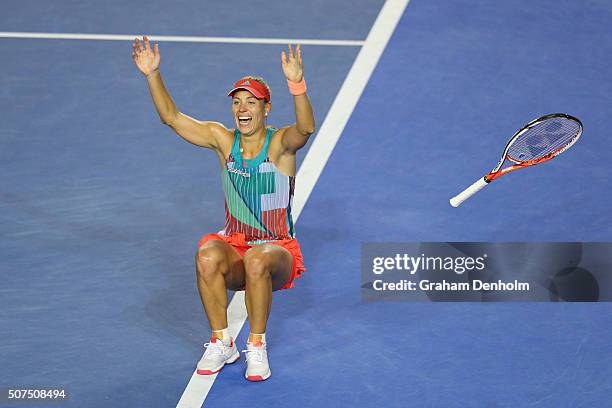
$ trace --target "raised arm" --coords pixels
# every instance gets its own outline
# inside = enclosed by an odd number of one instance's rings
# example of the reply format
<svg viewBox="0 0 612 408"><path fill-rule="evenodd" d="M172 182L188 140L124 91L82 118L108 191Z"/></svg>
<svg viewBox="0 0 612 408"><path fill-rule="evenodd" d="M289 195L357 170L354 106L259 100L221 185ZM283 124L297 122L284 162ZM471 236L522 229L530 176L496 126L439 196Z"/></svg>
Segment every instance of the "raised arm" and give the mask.
<svg viewBox="0 0 612 408"><path fill-rule="evenodd" d="M142 42L137 37L133 45L132 54L135 64L142 74L146 76L149 89L155 106L162 122L170 127L180 136L189 142L202 147L217 149L219 145L217 141L228 131L222 124L215 122L199 121L180 112L164 85L159 69L160 61L160 55L158 43L151 47L149 40L145 35Z"/></svg>
<svg viewBox="0 0 612 408"><path fill-rule="evenodd" d="M315 131L315 121L312 107L306 93L303 72L303 65L300 45L298 44L294 52L290 44L288 47L288 55L283 51L281 55L282 68L291 90L292 89L296 118L296 122L284 130L282 141L283 148L287 151L293 153L302 147L307 143L309 136Z"/></svg>

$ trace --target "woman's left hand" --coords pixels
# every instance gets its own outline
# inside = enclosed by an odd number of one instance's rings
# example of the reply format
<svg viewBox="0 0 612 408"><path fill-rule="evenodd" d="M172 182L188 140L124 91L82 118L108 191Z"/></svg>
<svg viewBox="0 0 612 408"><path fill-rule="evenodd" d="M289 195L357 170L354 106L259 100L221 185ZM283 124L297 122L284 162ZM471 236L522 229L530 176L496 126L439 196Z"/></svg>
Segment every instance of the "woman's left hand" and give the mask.
<svg viewBox="0 0 612 408"><path fill-rule="evenodd" d="M281 59L283 71L287 79L292 82L299 83L303 78L303 66L302 61L300 44L297 45L294 52L290 44L288 46L288 57L284 50L281 55Z"/></svg>

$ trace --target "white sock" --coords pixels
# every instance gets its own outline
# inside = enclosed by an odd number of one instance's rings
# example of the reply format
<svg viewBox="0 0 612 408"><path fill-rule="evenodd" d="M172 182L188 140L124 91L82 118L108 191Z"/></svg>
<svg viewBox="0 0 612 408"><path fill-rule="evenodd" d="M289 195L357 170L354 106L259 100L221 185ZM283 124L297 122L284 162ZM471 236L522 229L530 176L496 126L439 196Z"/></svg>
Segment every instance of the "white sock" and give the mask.
<svg viewBox="0 0 612 408"><path fill-rule="evenodd" d="M225 328L221 330L213 330L212 333L214 337L219 338L219 334L221 338L221 340L230 340L230 336L228 330L228 328Z"/></svg>
<svg viewBox="0 0 612 408"><path fill-rule="evenodd" d="M259 334L250 332L252 333L249 334L253 335L258 336L262 339L260 341L265 344L266 342L266 335L265 333Z"/></svg>

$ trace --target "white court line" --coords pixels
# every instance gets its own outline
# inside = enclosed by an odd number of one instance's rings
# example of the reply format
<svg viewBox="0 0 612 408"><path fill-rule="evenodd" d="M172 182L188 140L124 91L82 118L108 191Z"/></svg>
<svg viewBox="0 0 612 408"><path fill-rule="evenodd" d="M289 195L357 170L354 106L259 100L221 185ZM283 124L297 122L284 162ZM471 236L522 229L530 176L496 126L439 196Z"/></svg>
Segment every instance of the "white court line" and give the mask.
<svg viewBox="0 0 612 408"><path fill-rule="evenodd" d="M296 176L296 184L292 214L295 220L298 218L346 125L393 32L410 0L386 0L359 53L333 103L316 137L312 143Z"/></svg>
<svg viewBox="0 0 612 408"><path fill-rule="evenodd" d="M151 41L170 42L218 43L255 44L278 44L282 45L291 44L333 46L361 46L365 43L364 41L344 40L299 39L265 38L216 37L188 36L175 36L147 35ZM21 32L0 32L0 38L50 39L79 40L89 40L128 41L132 41L137 37L141 37L141 34L120 35L106 34L53 33Z"/></svg>
<svg viewBox="0 0 612 408"><path fill-rule="evenodd" d="M387 0L382 8L328 113L297 174L293 213L296 222L302 210L356 105L388 42L410 0ZM176 408L201 408L215 380L217 375L207 376L199 376L195 371L178 403ZM230 336L237 337L247 317L246 308L244 302L244 292L236 292L228 308L228 320Z"/></svg>

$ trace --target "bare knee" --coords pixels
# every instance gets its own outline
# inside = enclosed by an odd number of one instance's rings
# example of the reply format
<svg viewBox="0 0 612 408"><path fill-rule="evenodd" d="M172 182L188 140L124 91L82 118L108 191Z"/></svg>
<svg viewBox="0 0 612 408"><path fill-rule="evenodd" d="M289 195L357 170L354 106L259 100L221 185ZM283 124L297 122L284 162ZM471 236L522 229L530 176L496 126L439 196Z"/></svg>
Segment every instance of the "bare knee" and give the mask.
<svg viewBox="0 0 612 408"><path fill-rule="evenodd" d="M219 275L223 275L227 269L227 261L224 249L219 243L218 241L209 241L200 248L196 254L197 273L198 277L206 281L213 279Z"/></svg>
<svg viewBox="0 0 612 408"><path fill-rule="evenodd" d="M252 280L266 278L271 278L271 274L278 255L277 252L278 248L274 246L264 246L266 247L249 250L245 253L244 260L246 278Z"/></svg>

